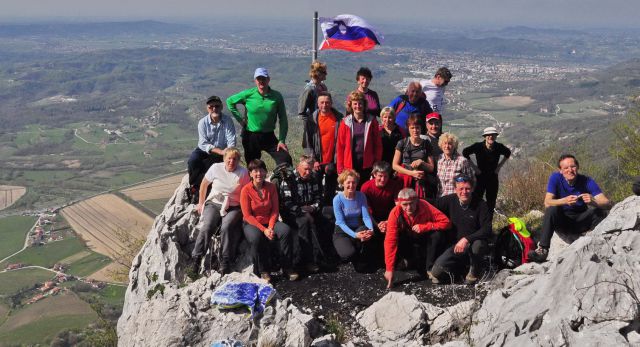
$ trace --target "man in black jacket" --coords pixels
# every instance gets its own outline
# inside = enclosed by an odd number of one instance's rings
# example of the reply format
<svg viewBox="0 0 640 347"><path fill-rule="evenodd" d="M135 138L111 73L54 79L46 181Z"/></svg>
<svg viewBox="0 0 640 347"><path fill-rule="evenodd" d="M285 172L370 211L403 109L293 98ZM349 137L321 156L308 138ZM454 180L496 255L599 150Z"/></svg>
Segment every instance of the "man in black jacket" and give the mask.
<svg viewBox="0 0 640 347"><path fill-rule="evenodd" d="M471 200L473 188L471 178L459 175L455 180L455 193L436 199L434 206L444 213L450 220L453 226L451 230L445 232L452 246L445 250L436 260L431 270L428 274L433 283L439 283L447 274L451 274L461 267L470 264L470 268L465 279L465 284L475 284L479 278L483 256L487 253L488 247L487 240L491 234L492 222L492 215L489 213L486 202L480 199Z"/></svg>

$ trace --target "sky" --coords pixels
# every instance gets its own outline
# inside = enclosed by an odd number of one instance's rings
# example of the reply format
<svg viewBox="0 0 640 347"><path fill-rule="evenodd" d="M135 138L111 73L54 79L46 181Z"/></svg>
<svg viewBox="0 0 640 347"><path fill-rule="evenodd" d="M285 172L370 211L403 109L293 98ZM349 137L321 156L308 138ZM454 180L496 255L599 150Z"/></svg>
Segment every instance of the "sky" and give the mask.
<svg viewBox="0 0 640 347"><path fill-rule="evenodd" d="M473 26L496 27L519 25L538 27L579 28L639 28L640 1L636 0L450 0L442 1L418 0L264 0L99 0L0 0L0 22L65 21L85 21L149 19L180 22L215 21L218 16L236 18L241 21L244 16L254 17L253 21L270 20L281 18L312 18L314 9L322 16L330 16L346 13L358 15L370 21L390 21L431 23L435 26Z"/></svg>

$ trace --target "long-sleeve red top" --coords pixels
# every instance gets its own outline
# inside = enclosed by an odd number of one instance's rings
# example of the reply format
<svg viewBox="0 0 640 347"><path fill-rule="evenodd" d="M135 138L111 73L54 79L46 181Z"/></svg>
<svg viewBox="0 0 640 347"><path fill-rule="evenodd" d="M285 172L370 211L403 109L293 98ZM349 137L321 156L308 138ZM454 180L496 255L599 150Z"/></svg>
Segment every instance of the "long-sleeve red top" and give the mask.
<svg viewBox="0 0 640 347"><path fill-rule="evenodd" d="M395 263L397 250L399 233L402 232L415 233L412 229L413 225L418 225L419 231L418 233L422 233L439 230L444 230L451 227L451 223L448 217L443 213L426 201L419 199L416 211L412 216L408 216L402 209L400 205L393 208L389 216L384 244L386 271L393 271ZM399 221L402 215L406 223L401 223L405 226L401 231L399 228Z"/></svg>
<svg viewBox="0 0 640 347"><path fill-rule="evenodd" d="M267 227L271 229L274 227L279 215L279 204L276 186L272 183L268 182L264 182L261 189L262 197L258 194L258 192L251 181L243 187L240 196L240 203L244 221L258 228L259 230L264 231Z"/></svg>

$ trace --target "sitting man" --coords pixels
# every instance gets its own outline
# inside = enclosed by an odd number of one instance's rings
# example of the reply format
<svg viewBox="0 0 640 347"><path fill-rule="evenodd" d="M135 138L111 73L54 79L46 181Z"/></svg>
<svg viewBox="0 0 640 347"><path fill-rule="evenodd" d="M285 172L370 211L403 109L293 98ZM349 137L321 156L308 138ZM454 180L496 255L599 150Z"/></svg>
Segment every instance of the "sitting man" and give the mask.
<svg viewBox="0 0 640 347"><path fill-rule="evenodd" d="M189 186L187 193L191 201L197 204L200 184L205 174L212 164L222 162L224 151L227 147L235 147L236 143L236 137L235 128L231 117L222 113L223 105L221 99L217 96L210 96L206 102L208 114L201 118L198 124L198 145L191 154L188 162Z"/></svg>
<svg viewBox="0 0 640 347"><path fill-rule="evenodd" d="M558 161L559 171L551 174L548 181L547 190L544 200L545 210L540 240L537 248L528 253L529 259L536 262L544 262L547 258L551 240L555 230L559 227L569 232L580 233L592 229L606 216L605 210L609 208L611 204L610 200L603 194L600 188L592 178L584 175L578 174L579 164L574 155L562 154Z"/></svg>
<svg viewBox="0 0 640 347"><path fill-rule="evenodd" d="M396 179L391 176L391 168L388 162L383 161L379 161L374 164L372 171L373 178L363 184L361 191L365 194L371 213L374 223L382 233L386 233L387 221L390 212L395 206L395 200L399 191L402 189L402 182Z"/></svg>
<svg viewBox="0 0 640 347"><path fill-rule="evenodd" d="M386 226L387 230L384 243L385 262L386 268L384 275L390 289L392 285L396 263L404 259L414 259L416 269L422 273L431 269L441 237L442 230L450 228L451 224L447 216L424 200L419 199L417 194L412 188L404 188L398 194L398 205L392 209ZM426 253L426 262L424 268L419 262L421 257L423 260Z"/></svg>
<svg viewBox="0 0 640 347"><path fill-rule="evenodd" d="M297 236L294 240L295 257L297 265L304 264L306 270L311 273L319 272L318 262L323 254L320 244L317 225L322 219L322 187L317 178L313 173L314 161L311 156L303 155L297 167L294 176L281 182L279 189L281 218L293 229L297 229Z"/></svg>
<svg viewBox="0 0 640 347"><path fill-rule="evenodd" d="M484 200L472 200L473 187L471 178L464 176L458 176L454 179L455 185L455 193L443 196L435 201L435 207L444 213L451 220L452 228L446 235L448 244L454 244L446 249L436 260L431 271L428 275L433 283L440 283L444 275L454 273L457 268L471 264L465 279L465 284L475 284L479 278L483 257L488 251L487 241L491 234L492 226L492 217Z"/></svg>

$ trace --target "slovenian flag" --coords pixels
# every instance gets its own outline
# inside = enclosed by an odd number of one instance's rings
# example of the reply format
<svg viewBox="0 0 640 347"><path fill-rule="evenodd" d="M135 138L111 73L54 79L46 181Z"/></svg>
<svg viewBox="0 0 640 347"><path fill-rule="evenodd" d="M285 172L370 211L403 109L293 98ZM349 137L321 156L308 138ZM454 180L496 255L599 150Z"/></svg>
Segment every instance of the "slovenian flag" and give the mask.
<svg viewBox="0 0 640 347"><path fill-rule="evenodd" d="M320 18L320 25L324 36L324 40L319 48L320 50L333 49L344 50L354 52L359 52L373 49L375 45L379 45L383 42L384 37L363 19L354 15L345 14L330 18Z"/></svg>

